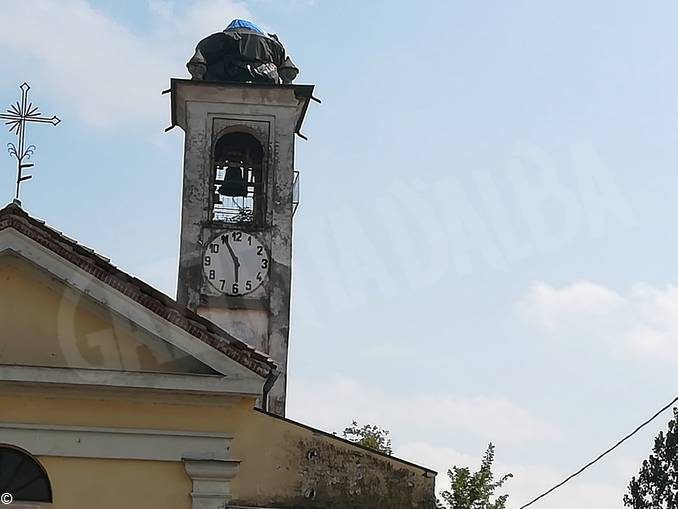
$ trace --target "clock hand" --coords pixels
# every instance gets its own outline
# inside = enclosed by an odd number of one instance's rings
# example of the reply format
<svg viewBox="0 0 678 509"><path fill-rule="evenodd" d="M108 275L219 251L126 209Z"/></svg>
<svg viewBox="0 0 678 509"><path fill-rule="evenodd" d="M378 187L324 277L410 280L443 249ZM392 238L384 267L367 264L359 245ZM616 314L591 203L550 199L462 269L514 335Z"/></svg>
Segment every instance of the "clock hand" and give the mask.
<svg viewBox="0 0 678 509"><path fill-rule="evenodd" d="M224 235L222 238L222 242L225 242L228 250L233 260L234 264L234 269L235 283L238 284L239 274L240 262L233 249L229 242L228 236Z"/></svg>

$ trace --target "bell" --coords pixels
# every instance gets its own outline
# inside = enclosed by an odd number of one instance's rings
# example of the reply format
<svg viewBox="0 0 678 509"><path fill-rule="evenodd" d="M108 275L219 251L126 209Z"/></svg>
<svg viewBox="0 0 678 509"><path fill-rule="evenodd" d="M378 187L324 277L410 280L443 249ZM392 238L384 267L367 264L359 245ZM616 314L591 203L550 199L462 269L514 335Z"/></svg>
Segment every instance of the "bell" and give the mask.
<svg viewBox="0 0 678 509"><path fill-rule="evenodd" d="M218 191L220 195L235 197L243 197L247 196L248 192L246 183L243 177L242 169L239 167L233 167L229 166L225 171L224 180Z"/></svg>

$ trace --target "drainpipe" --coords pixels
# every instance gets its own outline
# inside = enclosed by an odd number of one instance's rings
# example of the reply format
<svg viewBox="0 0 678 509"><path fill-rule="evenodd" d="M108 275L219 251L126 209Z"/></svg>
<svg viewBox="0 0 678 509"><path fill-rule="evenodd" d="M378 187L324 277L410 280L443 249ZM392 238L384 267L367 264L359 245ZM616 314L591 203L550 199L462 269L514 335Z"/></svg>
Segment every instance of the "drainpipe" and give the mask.
<svg viewBox="0 0 678 509"><path fill-rule="evenodd" d="M268 412L269 400L268 396L273 386L279 375L279 372L273 369L269 374L263 387L262 402L262 411Z"/></svg>

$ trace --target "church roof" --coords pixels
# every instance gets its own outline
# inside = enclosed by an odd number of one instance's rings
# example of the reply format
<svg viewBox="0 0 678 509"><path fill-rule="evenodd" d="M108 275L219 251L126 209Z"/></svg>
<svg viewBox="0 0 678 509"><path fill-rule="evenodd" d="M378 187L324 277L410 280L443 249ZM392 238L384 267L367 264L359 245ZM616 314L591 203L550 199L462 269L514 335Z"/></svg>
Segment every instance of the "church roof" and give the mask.
<svg viewBox="0 0 678 509"><path fill-rule="evenodd" d="M278 375L276 363L264 353L258 351L242 341L237 339L210 321L178 303L173 299L135 277L128 274L109 262L111 261L47 225L44 221L33 218L16 203L11 203L0 210L0 231L8 228L12 228L63 258L162 318L168 321L247 368L268 380L270 385Z"/></svg>

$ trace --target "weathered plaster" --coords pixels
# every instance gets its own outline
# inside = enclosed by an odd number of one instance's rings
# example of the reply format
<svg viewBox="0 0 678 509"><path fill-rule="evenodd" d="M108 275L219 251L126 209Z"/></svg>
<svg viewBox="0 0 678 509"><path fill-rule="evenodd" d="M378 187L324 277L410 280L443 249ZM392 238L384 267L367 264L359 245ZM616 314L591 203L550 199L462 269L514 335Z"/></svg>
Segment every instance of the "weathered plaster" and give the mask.
<svg viewBox="0 0 678 509"><path fill-rule="evenodd" d="M431 509L435 507L434 489L435 473L431 471L361 447L329 434L322 433L294 422L263 414L254 414L250 422L253 439L255 434L266 429L267 438L257 442L266 458L265 467L259 466L258 472L263 482L271 472L285 472L270 489L255 492L236 489L233 505L274 507L284 509ZM240 442L234 444L234 455L247 443L248 437L240 434Z"/></svg>
<svg viewBox="0 0 678 509"><path fill-rule="evenodd" d="M315 437L297 442L297 456L289 459L300 462L299 477L301 495L287 502L287 507L327 509L374 508L405 509L434 507L430 492L431 484L422 474L406 468L396 466L386 458L360 450L352 450L343 443L337 443L322 437Z"/></svg>

